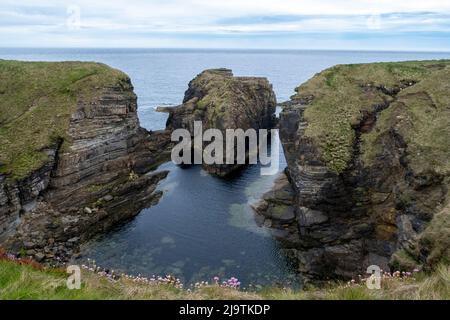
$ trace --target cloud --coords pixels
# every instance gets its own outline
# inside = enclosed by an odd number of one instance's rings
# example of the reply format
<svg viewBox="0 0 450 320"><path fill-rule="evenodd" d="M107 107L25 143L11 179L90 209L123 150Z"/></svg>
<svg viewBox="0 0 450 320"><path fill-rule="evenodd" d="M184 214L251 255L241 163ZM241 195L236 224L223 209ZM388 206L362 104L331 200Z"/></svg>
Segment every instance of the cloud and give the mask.
<svg viewBox="0 0 450 320"><path fill-rule="evenodd" d="M331 44L331 39L344 39L343 35L362 34L374 34L389 36L393 33L427 33L432 38L439 38L439 33L450 33L450 1L434 0L421 1L417 0L295 0L189 0L81 0L63 1L41 0L37 3L31 0L2 0L0 7L0 46L77 46L81 45L98 46L156 46L167 43L173 45L172 40L177 39L179 45L186 44L200 46L222 42L224 46L229 45L229 39L233 39L234 43L251 47L269 42L279 36L306 39L312 34ZM76 5L80 10L80 29L69 28L67 22L70 17L66 8Z"/></svg>

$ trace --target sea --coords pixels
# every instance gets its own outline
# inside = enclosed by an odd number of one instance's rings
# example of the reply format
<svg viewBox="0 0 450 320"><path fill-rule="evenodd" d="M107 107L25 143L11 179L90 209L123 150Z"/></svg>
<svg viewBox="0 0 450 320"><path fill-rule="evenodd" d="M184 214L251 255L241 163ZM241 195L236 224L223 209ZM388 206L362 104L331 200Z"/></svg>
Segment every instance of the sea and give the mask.
<svg viewBox="0 0 450 320"><path fill-rule="evenodd" d="M98 236L82 246L81 256L77 261L84 264L91 258L99 266L132 275L149 277L156 276L174 275L188 286L202 281L209 282L216 276L223 280L236 277L244 288L260 288L266 286L298 286L301 282L301 276L286 255L282 245L270 235L270 230L257 226L250 204L256 201L271 188L276 175L264 176L260 175L260 165L251 165L233 178L221 179L207 173L198 166L183 169L168 161L157 169L170 171L168 177L159 184L158 189L164 193L158 204L141 210L137 216L116 226L108 232ZM279 103L288 100L295 88L325 68L338 64L437 59L450 59L450 53L367 51L264 50L148 49L114 49L0 48L0 59L10 59L30 61L89 61L102 62L127 73L131 79L138 97L138 114L141 126L151 130L164 129L168 114L156 112L156 107L177 105L181 103L189 81L202 71L209 68L230 68L236 76L266 76L272 85ZM286 164L281 148L279 173L285 168Z"/></svg>

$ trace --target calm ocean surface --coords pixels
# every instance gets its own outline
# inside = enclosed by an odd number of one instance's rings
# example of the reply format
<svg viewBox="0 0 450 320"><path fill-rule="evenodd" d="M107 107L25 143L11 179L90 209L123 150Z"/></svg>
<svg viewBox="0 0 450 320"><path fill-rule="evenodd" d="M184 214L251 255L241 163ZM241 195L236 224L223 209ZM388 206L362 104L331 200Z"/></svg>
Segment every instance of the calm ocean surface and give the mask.
<svg viewBox="0 0 450 320"><path fill-rule="evenodd" d="M279 249L279 244L271 238L267 230L257 227L249 205L271 187L274 176L260 176L258 165L249 167L237 177L230 180L222 180L209 175L197 167L182 170L169 162L160 167L171 171L168 178L161 183L159 188L165 192L158 205L145 209L135 218L94 239L84 246L82 259L94 258L98 265L132 274L155 275L175 274L186 282L211 281L212 276L237 277L245 286L295 282L298 278ZM155 130L164 128L167 115L155 112L156 106L180 104L189 81L204 69L222 67L231 68L236 76L265 76L272 83L279 102L287 100L294 92L294 88L321 70L336 64L431 59L450 59L450 53L303 51L206 50L138 49L8 49L0 48L0 59L51 61L73 60L102 62L124 71L131 77L138 98L140 123L144 128ZM281 153L280 171L286 166Z"/></svg>

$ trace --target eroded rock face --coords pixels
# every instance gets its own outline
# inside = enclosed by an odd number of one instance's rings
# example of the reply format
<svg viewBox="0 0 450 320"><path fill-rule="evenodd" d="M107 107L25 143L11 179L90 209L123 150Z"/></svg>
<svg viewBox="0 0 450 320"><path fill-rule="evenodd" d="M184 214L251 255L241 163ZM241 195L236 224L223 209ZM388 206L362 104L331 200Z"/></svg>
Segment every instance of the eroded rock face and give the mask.
<svg viewBox="0 0 450 320"><path fill-rule="evenodd" d="M100 198L109 191L102 186L125 179L129 179L130 175L138 175L146 172L157 163L158 153L151 150L159 148L163 151L170 138L165 132L150 132L140 127L137 115L137 102L130 80L126 85L122 84L115 87L103 88L98 98L94 102L86 104L80 99L76 111L72 116L68 132L70 143L69 149L58 153L58 162L52 173L52 177L46 198L62 208L71 206L80 202L88 203ZM103 191L96 193L96 186Z"/></svg>
<svg viewBox="0 0 450 320"><path fill-rule="evenodd" d="M276 99L271 85L266 78L250 77L234 77L231 70L225 69L212 69L204 71L191 81L183 99L183 104L165 111L170 113L167 123L167 129L172 130L181 128L186 129L194 136L194 121L202 121L203 131L212 128L222 130L225 140L225 129L241 129L245 131L249 129L268 129L274 126L275 117ZM209 172L224 177L243 166L230 164L218 165L207 165L202 166Z"/></svg>
<svg viewBox="0 0 450 320"><path fill-rule="evenodd" d="M49 157L42 167L19 179L11 179L6 175L0 175L0 243L14 252L23 252L40 260L62 261L77 253L77 246L92 235L106 230L116 223L135 215L143 208L154 204L161 197L161 192L155 191L158 182L167 176L167 171L145 174L168 157L167 147L170 143L170 133L165 131L157 132L150 132L140 127L137 115L137 99L129 78L122 77L116 82L107 86L92 88L96 97L87 99L84 95L77 96L76 107L72 113L64 141L60 139L47 150Z"/></svg>
<svg viewBox="0 0 450 320"><path fill-rule="evenodd" d="M56 148L47 151L50 161L40 168L40 169L33 172L27 177L19 181L13 182L8 181L7 176L0 174L0 244L2 242L15 233L15 228L20 222L20 215L21 211L28 211L32 209L36 206L38 196L47 188L50 180L50 176L55 163L57 150Z"/></svg>
<svg viewBox="0 0 450 320"><path fill-rule="evenodd" d="M269 228L274 238L282 242L286 248L290 248L298 244L298 230L296 226L295 199L295 194L290 184L286 175L283 173L276 178L272 190L264 194L261 200L251 206L256 211L256 222L261 226Z"/></svg>
<svg viewBox="0 0 450 320"><path fill-rule="evenodd" d="M448 93L450 62L420 62L338 66L324 71L297 89L297 93L284 108L280 118L280 136L288 163L287 174L294 193L293 206L296 220L286 228L287 249L298 264L300 271L313 278L322 279L339 277L347 278L364 273L368 265L378 265L383 269L405 267L433 267L430 263L450 258L440 238L449 238L449 219L439 215L441 223L447 226L439 228L441 234L424 248L425 236L433 233L423 231L431 227L437 228L433 218L448 201L450 141L450 114ZM268 203L277 203L277 196Z"/></svg>

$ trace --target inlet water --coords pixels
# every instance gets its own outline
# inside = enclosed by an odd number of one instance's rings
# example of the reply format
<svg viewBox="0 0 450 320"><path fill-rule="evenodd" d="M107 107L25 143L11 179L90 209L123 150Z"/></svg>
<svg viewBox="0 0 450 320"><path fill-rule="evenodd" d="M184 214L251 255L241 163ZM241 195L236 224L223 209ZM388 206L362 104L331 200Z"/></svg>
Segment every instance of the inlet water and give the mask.
<svg viewBox="0 0 450 320"><path fill-rule="evenodd" d="M212 277L237 277L244 285L287 284L296 283L299 277L284 256L279 244L271 238L268 230L256 226L250 204L271 188L275 176L261 176L258 165L250 166L239 175L231 179L219 179L204 172L199 166L183 169L167 162L159 168L170 171L168 178L160 183L159 188L164 194L157 205L143 210L133 219L117 226L107 233L99 236L83 246L81 261L92 258L101 266L135 275L141 274L146 276L172 274L181 278L184 282L211 281ZM167 115L155 111L156 106L180 104L189 81L204 69L223 67L232 69L235 75L265 76L273 85L278 101L288 100L295 87L326 67L342 63L352 63L449 58L449 54L439 53L359 52L305 51L205 50L123 49L0 49L0 59L56 61L67 60L93 61L102 62L124 71L131 77L138 98L140 125L150 130L164 129ZM286 165L281 152L280 171Z"/></svg>

